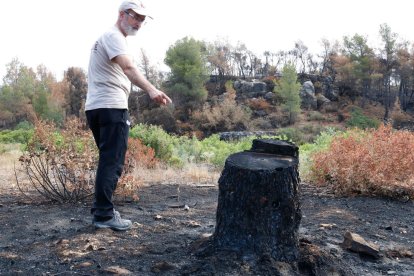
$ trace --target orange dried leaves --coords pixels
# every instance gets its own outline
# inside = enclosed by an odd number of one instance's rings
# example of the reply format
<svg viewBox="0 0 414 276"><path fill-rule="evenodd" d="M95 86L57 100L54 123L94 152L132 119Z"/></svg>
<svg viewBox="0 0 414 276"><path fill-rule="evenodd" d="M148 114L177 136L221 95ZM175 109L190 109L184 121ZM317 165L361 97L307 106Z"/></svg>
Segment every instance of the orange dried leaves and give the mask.
<svg viewBox="0 0 414 276"><path fill-rule="evenodd" d="M338 194L373 194L396 197L403 196L414 196L414 134L407 131L395 131L389 126L382 125L376 130L363 131L359 130L348 131L346 135L335 137L327 151L318 152L312 156L312 174L319 184L330 184Z"/></svg>

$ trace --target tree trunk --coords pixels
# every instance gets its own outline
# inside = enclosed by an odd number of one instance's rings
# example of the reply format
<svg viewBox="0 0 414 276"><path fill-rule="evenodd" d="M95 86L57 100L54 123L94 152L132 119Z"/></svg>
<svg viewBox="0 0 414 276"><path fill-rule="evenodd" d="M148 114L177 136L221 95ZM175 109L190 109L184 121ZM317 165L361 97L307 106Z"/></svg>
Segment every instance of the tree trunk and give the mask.
<svg viewBox="0 0 414 276"><path fill-rule="evenodd" d="M298 256L298 231L301 215L298 194L298 185L300 181L298 171L298 147L290 143L284 141L265 139L253 140L253 145L250 151L235 153L227 158L224 169L219 180L219 191L215 233L212 237L212 244L216 250L228 250L235 251L244 256L251 256L259 258L266 256L278 261L295 261Z"/></svg>

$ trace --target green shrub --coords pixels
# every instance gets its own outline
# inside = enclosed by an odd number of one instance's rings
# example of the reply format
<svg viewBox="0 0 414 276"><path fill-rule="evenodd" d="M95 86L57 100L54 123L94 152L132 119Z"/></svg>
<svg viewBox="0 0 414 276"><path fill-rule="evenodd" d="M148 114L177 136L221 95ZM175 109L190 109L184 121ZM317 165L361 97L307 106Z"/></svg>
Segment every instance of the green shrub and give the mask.
<svg viewBox="0 0 414 276"><path fill-rule="evenodd" d="M15 130L6 130L0 131L0 143L12 144L13 143L27 144L28 142L31 138L33 134L33 129L26 130L24 129L17 129Z"/></svg>
<svg viewBox="0 0 414 276"><path fill-rule="evenodd" d="M155 154L157 158L168 163L170 162L174 155L174 147L178 144L179 138L170 135L158 126L142 124L138 124L130 130L130 137L140 139L144 145L152 148L155 150Z"/></svg>
<svg viewBox="0 0 414 276"><path fill-rule="evenodd" d="M185 136L179 137L170 135L157 126L139 124L132 129L130 133L131 137L140 139L145 145L150 147L155 150L156 157L170 165L176 167L181 167L188 163L203 163L213 165L217 167L223 167L226 159L231 154L249 149L251 148L252 142L256 137L249 137L236 141L221 141L218 134L212 135L200 141L195 137L190 138ZM278 135L277 137L261 137L264 138L272 138L283 139Z"/></svg>
<svg viewBox="0 0 414 276"><path fill-rule="evenodd" d="M26 121L22 121L20 122L16 125L15 130L21 129L24 130L30 130L34 128L33 124L29 123L31 122Z"/></svg>
<svg viewBox="0 0 414 276"><path fill-rule="evenodd" d="M242 139L238 141L232 141L230 142L226 141L222 141L219 139L219 135L215 134L201 141L201 150L200 161L202 161L219 167L223 167L226 159L230 155L234 153L246 150L251 148L253 137L249 137Z"/></svg>
<svg viewBox="0 0 414 276"><path fill-rule="evenodd" d="M251 148L252 141L254 137L245 138L239 141L221 141L218 134L214 134L202 140L195 138L180 137L179 141L174 147L172 159L173 157L177 165L177 163L182 165L186 163L203 163L212 165L220 168L224 167L224 163L228 156L234 153L246 150ZM177 157L181 161L177 162Z"/></svg>
<svg viewBox="0 0 414 276"><path fill-rule="evenodd" d="M176 142L172 150L172 154L167 163L175 167L183 167L186 163L190 163L199 162L199 157L201 154L200 142L198 141L196 137L190 138L185 136L177 137Z"/></svg>
<svg viewBox="0 0 414 276"><path fill-rule="evenodd" d="M325 118L322 113L321 113L317 111L313 111L309 112L307 120L310 121L324 121L325 119Z"/></svg>
<svg viewBox="0 0 414 276"><path fill-rule="evenodd" d="M320 134L326 128L323 125L319 124L306 124L308 125L304 125L300 128L302 132L304 132L306 134L314 134L315 136Z"/></svg>
<svg viewBox="0 0 414 276"><path fill-rule="evenodd" d="M373 128L377 129L380 125L380 121L374 118L371 118L363 114L362 110L358 107L354 107L351 113L351 118L346 122L346 126L349 127L354 127L362 129L368 129Z"/></svg>
<svg viewBox="0 0 414 276"><path fill-rule="evenodd" d="M304 143L305 142L304 138L304 134L299 128L289 127L287 128L283 128L278 131L278 133L284 140L288 140L296 144L296 145L300 145Z"/></svg>

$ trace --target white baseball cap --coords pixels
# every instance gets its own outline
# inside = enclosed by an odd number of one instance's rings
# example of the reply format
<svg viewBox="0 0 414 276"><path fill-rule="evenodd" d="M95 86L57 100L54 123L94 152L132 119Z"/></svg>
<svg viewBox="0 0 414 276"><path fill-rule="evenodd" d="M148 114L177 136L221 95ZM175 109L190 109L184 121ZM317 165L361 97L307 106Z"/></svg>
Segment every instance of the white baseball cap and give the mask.
<svg viewBox="0 0 414 276"><path fill-rule="evenodd" d="M149 14L147 9L146 8L140 0L132 0L130 1L123 1L119 8L119 11L125 11L129 9L130 9L137 13L138 14L145 16L147 16L152 19L152 18Z"/></svg>

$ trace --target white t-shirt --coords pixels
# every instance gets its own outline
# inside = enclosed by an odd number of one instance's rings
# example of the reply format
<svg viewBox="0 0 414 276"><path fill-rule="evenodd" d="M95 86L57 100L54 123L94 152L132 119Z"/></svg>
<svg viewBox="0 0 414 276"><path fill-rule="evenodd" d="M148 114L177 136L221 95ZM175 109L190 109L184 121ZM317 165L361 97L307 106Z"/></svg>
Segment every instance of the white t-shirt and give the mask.
<svg viewBox="0 0 414 276"><path fill-rule="evenodd" d="M118 55L128 54L127 47L127 42L125 37L116 26L115 26L105 33L96 41L91 50L88 73L88 91L85 106L85 111L102 108L128 109L128 98L130 91L131 84L127 77L123 72L120 66L111 60Z"/></svg>

